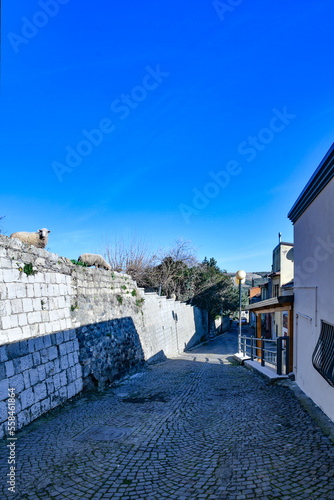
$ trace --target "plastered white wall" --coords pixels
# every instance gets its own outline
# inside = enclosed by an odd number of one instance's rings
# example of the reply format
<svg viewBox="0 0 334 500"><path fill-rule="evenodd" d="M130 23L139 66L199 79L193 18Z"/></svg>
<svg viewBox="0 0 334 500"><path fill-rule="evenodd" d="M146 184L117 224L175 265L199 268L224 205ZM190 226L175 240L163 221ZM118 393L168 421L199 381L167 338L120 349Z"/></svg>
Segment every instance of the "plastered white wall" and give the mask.
<svg viewBox="0 0 334 500"><path fill-rule="evenodd" d="M296 222L294 226L295 287L294 318L295 345L294 352L294 369L297 383L306 394L334 421L334 390L314 368L312 364L312 355L319 337L321 326L321 319L334 325L334 180L332 180L318 196ZM317 313L316 310L316 290L317 286ZM310 317L297 316L298 313Z"/></svg>

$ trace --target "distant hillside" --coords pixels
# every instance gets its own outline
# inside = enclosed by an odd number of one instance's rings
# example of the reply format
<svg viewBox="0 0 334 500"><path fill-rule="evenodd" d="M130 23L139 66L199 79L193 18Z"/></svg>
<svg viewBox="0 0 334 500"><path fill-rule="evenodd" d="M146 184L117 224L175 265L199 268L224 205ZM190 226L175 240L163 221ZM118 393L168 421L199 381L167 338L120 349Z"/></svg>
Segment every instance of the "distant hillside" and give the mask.
<svg viewBox="0 0 334 500"><path fill-rule="evenodd" d="M247 289L251 287L252 285L252 281L254 278L254 286L258 286L268 280L264 277L270 273L270 271L266 271L264 272L246 272L246 280L244 284L243 283L242 288ZM232 277L235 283L235 273L228 273L228 275Z"/></svg>

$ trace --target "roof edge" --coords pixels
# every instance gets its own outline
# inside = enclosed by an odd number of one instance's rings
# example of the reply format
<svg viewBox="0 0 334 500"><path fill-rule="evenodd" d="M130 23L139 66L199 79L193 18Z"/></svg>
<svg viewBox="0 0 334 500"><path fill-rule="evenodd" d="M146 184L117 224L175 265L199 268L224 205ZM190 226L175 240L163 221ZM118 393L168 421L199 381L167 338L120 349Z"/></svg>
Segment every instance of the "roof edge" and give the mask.
<svg viewBox="0 0 334 500"><path fill-rule="evenodd" d="M294 302L294 295L284 295L286 296L282 296L274 297L258 302L251 304L250 304L244 309L250 311L256 309L262 309L268 307L268 308L272 306L279 306L285 304L289 304Z"/></svg>
<svg viewBox="0 0 334 500"><path fill-rule="evenodd" d="M304 188L291 209L288 214L288 217L294 224L298 219L326 186L331 181L334 176L334 142L332 144L317 168Z"/></svg>

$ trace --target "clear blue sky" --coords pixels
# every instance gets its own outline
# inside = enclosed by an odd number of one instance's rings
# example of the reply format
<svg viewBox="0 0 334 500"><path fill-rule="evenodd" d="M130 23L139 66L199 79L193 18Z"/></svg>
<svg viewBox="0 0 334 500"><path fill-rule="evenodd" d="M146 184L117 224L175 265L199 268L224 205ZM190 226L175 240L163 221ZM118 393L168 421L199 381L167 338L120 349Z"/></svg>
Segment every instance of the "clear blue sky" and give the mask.
<svg viewBox="0 0 334 500"><path fill-rule="evenodd" d="M293 228L286 214L333 141L334 131L333 58L334 35L333 24L334 5L331 0L223 1L215 5L212 1L123 2L75 0L22 0L18 2L2 2L2 50L0 159L1 163L0 214L6 215L4 229L8 235L19 230L34 231L44 226L51 230L48 248L61 255L76 259L80 253L98 251L106 238L138 236L144 238L154 247L168 246L178 237L191 240L200 258L215 256L221 267L231 271L243 268L249 271L269 270L279 230L284 241L293 241Z"/></svg>

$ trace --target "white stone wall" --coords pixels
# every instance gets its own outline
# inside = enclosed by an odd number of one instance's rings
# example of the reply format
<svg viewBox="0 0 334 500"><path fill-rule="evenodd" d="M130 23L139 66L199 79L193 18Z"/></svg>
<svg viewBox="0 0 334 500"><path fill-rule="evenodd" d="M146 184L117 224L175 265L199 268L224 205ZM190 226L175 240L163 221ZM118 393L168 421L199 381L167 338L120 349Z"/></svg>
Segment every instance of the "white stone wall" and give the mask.
<svg viewBox="0 0 334 500"><path fill-rule="evenodd" d="M294 292L295 296L294 309L294 371L296 375L296 381L303 391L334 421L334 390L314 368L312 364L312 355L319 337L321 326L321 320L334 324L333 290L334 278L334 180L332 180L318 196L296 222L294 226L295 285ZM298 312L310 318L302 316L295 317ZM317 302L315 286L317 288Z"/></svg>
<svg viewBox="0 0 334 500"><path fill-rule="evenodd" d="M178 354L200 342L203 336L207 334L207 325L203 322L202 311L199 309L172 299L168 299L161 297L154 293L144 294L145 301L142 309L143 311L141 330L141 335L142 344L146 359L149 360L158 354L163 354L168 357Z"/></svg>
<svg viewBox="0 0 334 500"><path fill-rule="evenodd" d="M23 245L17 240L10 240L2 235L0 241L0 345L31 338L71 328L72 324L70 314L70 303L72 292L71 277L60 272L60 265L58 265L58 256L40 249L30 248L29 254L27 245ZM36 274L28 276L24 271L24 265L29 263L33 265L34 270L39 269ZM48 265L52 268L58 266L59 269L49 270Z"/></svg>
<svg viewBox="0 0 334 500"><path fill-rule="evenodd" d="M145 294L129 276L98 269L81 267L73 264L67 259L40 249L23 244L19 241L0 235L0 439L6 432L8 388L15 389L17 400L16 412L17 428L22 427L81 391L84 383L91 376L100 384L141 366L145 360L149 362L175 355L199 342L208 331L201 310L154 294Z"/></svg>
<svg viewBox="0 0 334 500"><path fill-rule="evenodd" d="M37 337L56 332L124 317L132 318L141 341L146 360L163 351L166 356L174 355L195 344L207 333L200 309L179 302L152 294L145 294L129 276L93 268L84 268L73 264L67 259L40 249L23 244L18 240L0 235L0 345ZM29 263L33 266L34 274L28 276L24 271L24 266Z"/></svg>
<svg viewBox="0 0 334 500"><path fill-rule="evenodd" d="M9 390L15 392L15 401L14 410L16 422L16 428L20 429L43 414L69 399L81 391L83 386L82 373L82 368L79 362L79 346L74 329L49 335L45 335L31 339L0 346L0 439L7 433L8 407Z"/></svg>

